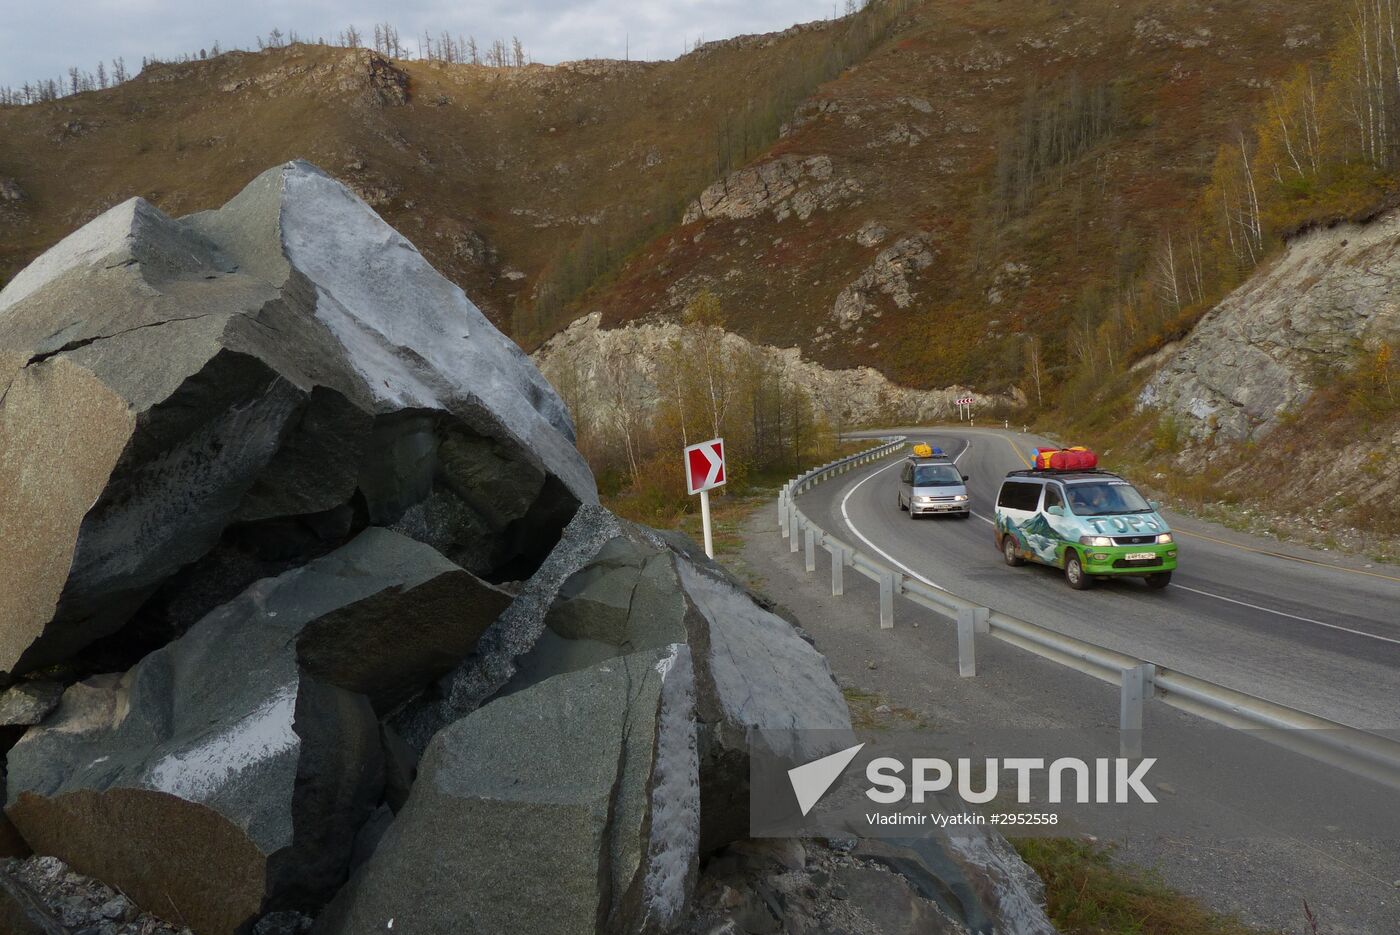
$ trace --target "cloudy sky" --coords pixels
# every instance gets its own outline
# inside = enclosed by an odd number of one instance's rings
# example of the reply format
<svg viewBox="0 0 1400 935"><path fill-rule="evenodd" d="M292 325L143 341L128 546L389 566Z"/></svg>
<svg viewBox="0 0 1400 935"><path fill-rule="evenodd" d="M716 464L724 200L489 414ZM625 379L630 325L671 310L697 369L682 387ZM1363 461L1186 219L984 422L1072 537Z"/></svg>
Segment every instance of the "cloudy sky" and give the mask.
<svg viewBox="0 0 1400 935"><path fill-rule="evenodd" d="M707 41L752 32L765 32L833 15L833 0L485 0L396 0L390 3L361 0L87 0L0 0L0 85L18 85L27 80L61 77L72 64L93 72L97 62L123 56L132 71L146 55L169 58L211 46L216 40L224 47L256 48L256 37L276 28L311 38L324 36L330 41L350 22L368 36L375 21L392 21L411 48L424 29L474 35L478 40L519 36L534 60L548 63L584 57L623 57L627 48L634 59L673 58L701 38Z"/></svg>

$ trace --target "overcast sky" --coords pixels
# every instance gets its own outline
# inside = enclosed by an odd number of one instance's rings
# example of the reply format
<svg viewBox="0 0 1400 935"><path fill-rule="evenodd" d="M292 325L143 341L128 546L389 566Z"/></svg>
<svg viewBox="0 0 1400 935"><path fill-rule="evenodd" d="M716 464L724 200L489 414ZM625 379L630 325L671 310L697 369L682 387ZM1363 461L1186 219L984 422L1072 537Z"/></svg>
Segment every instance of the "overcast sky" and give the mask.
<svg viewBox="0 0 1400 935"><path fill-rule="evenodd" d="M350 22L368 36L375 21L392 21L410 48L424 29L474 35L479 40L519 36L534 60L548 63L587 57L623 57L628 45L633 59L673 58L701 38L707 41L746 33L765 32L833 15L832 0L485 0L399 0L375 3L364 0L233 0L0 0L0 85L18 85L27 80L61 77L72 64L93 72L98 61L123 56L132 72L146 55L169 58L211 46L256 48L256 38L275 27L314 39L320 35L332 40Z"/></svg>

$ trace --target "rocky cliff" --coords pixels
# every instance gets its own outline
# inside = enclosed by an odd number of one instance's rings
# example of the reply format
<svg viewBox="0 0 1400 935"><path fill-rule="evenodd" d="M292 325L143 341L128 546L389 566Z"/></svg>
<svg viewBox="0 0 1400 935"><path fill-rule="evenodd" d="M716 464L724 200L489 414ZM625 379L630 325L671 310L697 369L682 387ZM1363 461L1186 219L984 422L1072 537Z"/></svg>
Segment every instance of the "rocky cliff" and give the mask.
<svg viewBox="0 0 1400 935"><path fill-rule="evenodd" d="M27 933L176 931L157 915L202 935L319 933L663 932L685 928L697 911L702 861L748 836L748 736L758 729L800 730L787 754L804 762L851 735L848 710L823 657L796 629L683 539L621 521L600 506L562 401L526 356L358 197L313 166L295 161L267 171L221 209L175 220L140 199L114 207L43 254L0 293L0 750L4 754L0 881L0 928ZM880 877L915 916L948 932L1015 919L1007 931L1048 932L1026 877L1004 895L934 839L929 852ZM813 926L827 928L837 900L812 896ZM900 881L939 873L946 888Z"/></svg>
<svg viewBox="0 0 1400 935"><path fill-rule="evenodd" d="M1141 405L1177 415L1194 438L1202 439L1216 435L1232 440L1254 439L1270 432L1289 412L1296 412L1330 375L1351 368L1367 350L1374 352L1382 344L1400 344L1400 214L1391 212L1368 224L1341 224L1303 234L1292 241L1284 253L1213 309L1178 347L1169 350L1138 398Z"/></svg>
<svg viewBox="0 0 1400 935"><path fill-rule="evenodd" d="M918 390L894 384L871 367L834 371L804 357L799 348L755 345L739 335L716 328L702 329L674 323L640 324L604 330L598 312L578 320L537 350L532 357L556 386L560 386L581 425L604 426L613 423L619 394L610 391L610 382L621 368L609 364L626 361L624 398L645 412L655 411L668 391L667 359L677 348L692 347L696 341L713 342L717 357L729 362L742 361L765 370L786 385L809 397L812 416L833 427L933 422L956 416L956 399L973 396L981 410L997 406L1018 407L1025 403L1024 397L982 394L958 385L936 390Z"/></svg>

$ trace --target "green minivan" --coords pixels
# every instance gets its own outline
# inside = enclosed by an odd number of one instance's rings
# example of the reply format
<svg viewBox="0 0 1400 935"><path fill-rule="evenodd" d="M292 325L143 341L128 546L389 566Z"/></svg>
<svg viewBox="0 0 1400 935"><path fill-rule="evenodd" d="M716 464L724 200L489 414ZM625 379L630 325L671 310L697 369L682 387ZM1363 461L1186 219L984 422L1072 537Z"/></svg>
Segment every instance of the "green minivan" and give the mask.
<svg viewBox="0 0 1400 935"><path fill-rule="evenodd" d="M1098 576L1143 576L1151 589L1166 588L1177 565L1177 547L1171 531L1158 509L1121 476L1100 470L1067 471L1027 470L1008 473L1001 487L995 510L995 541L1007 564L1016 567L1029 560L1063 569L1068 585L1080 591L1091 587Z"/></svg>

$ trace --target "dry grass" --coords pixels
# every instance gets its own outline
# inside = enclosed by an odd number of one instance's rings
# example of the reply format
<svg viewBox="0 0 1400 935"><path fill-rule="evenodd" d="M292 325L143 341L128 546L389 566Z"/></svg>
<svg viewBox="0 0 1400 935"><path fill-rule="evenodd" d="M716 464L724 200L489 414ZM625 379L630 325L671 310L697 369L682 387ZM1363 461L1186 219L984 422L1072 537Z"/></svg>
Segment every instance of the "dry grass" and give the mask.
<svg viewBox="0 0 1400 935"><path fill-rule="evenodd" d="M0 176L16 178L29 200L0 210L0 277L108 205L139 193L176 214L220 204L260 170L287 158L306 157L349 182L527 346L559 322L540 312L540 288L594 283L570 311L602 310L611 323L677 311L689 294L708 284L722 297L729 326L760 342L793 345L832 365L872 364L902 382L928 386L971 380L990 390L1020 377L1020 336L1029 329L1060 335L1081 294L1118 283L1166 223L1192 202L1219 141L1250 116L1268 81L1320 50L1285 46L1287 28L1311 24L1327 35L1333 12L1308 0L1277 0L1263 13L1255 5L1088 0L1049 5L1004 4L989 0L928 0L909 13L863 63L818 88L803 118L769 152L830 155L838 177L860 182L859 203L809 217L674 226L679 208L734 156L734 135L831 47L835 27L824 26L762 41L721 44L673 62L509 71L429 63L401 63L412 81L407 107L369 104L355 53L305 46L157 68L125 86L33 107L0 109ZM1031 86L1056 88L1073 77L1090 86L1111 84L1122 101L1121 121L1077 159L1043 174L1026 212L1008 219L994 199L997 152ZM867 268L880 248L861 247L848 238L867 220L879 220L896 236L921 229L935 237L936 263L913 281L916 299L904 310L878 296L881 315L827 343L816 338L839 292ZM992 305L987 291L1006 262L1024 263L1028 271ZM917 144L880 142L902 127L919 137ZM1212 31L1203 48L1184 41L1198 26ZM1045 351L1053 362L1065 354L1052 336ZM635 248L640 232L661 232Z"/></svg>
<svg viewBox="0 0 1400 935"><path fill-rule="evenodd" d="M1210 912L1191 899L1169 888L1152 874L1113 863L1109 851L1086 842L1061 838L1026 838L1012 841L1021 855L1045 882L1049 916L1059 930L1067 935L1261 935L1260 931L1229 917Z"/></svg>

